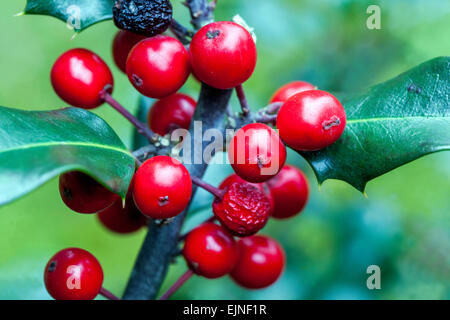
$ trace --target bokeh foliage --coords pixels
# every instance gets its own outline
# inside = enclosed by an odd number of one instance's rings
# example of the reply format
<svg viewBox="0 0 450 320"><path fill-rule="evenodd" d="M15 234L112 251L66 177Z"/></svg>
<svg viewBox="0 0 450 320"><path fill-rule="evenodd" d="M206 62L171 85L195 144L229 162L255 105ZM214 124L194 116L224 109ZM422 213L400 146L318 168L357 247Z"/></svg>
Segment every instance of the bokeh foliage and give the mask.
<svg viewBox="0 0 450 320"><path fill-rule="evenodd" d="M368 184L366 198L344 182L328 181L319 190L312 171L300 157L292 151L288 161L304 169L311 181L311 201L302 215L288 222L272 220L264 232L278 239L287 250L288 267L280 281L268 289L257 291L241 290L227 278L217 280L193 279L174 297L178 298L281 299L309 299L450 298L450 156L447 152L428 156L378 178ZM259 59L255 74L245 86L251 104L255 109L264 105L277 87L290 80L304 79L333 92L356 92L365 87L390 78L431 58L450 54L450 4L444 0L386 1L344 0L301 0L257 1L219 0L217 19L226 20L238 13L257 31ZM23 199L0 209L0 299L48 299L41 275L48 258L57 250L71 246L83 247L98 257L105 271L105 287L118 294L122 293L145 232L129 236L116 236L104 230L94 216L73 214L62 204L57 189L56 179ZM98 24L81 33L71 40L73 33L56 19L40 16L12 17L24 8L26 1L1 1L0 31L2 42L0 46L0 105L30 110L48 110L65 106L52 91L49 79L49 71L54 60L65 50L75 47L87 47L98 53L112 66L110 47L116 29L111 21ZM137 105L137 95L124 75L113 67L116 83L115 97L133 111ZM133 129L110 108L105 106L95 111L107 121L129 146ZM382 272L382 290L370 292L366 287L366 267L372 264L380 265ZM382 17L382 30L366 29L366 8L371 4L380 4ZM201 191L196 202L197 212L190 215L186 228L190 228L212 212L202 207L211 199ZM215 183L231 172L229 168L212 164L205 180ZM165 288L185 270L184 262L178 258L165 283ZM175 16L185 24L189 21L186 9L174 0ZM196 97L200 85L191 80L182 90Z"/></svg>

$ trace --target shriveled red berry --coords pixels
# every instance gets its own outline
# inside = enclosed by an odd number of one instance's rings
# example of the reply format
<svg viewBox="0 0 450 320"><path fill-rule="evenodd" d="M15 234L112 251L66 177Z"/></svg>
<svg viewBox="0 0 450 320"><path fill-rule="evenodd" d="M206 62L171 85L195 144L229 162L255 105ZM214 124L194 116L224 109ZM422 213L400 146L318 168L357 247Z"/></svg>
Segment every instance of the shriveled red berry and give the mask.
<svg viewBox="0 0 450 320"><path fill-rule="evenodd" d="M100 222L109 230L116 233L125 234L132 233L139 230L147 224L147 218L140 212L136 206L132 197L127 197L125 202L125 206L123 206L123 202L121 198L117 196L117 200L109 207L99 212L97 216Z"/></svg>
<svg viewBox="0 0 450 320"><path fill-rule="evenodd" d="M65 204L72 210L79 213L96 213L110 206L115 200L117 196L88 175L78 171L72 171L60 175L59 180L59 189L61 197Z"/></svg>
<svg viewBox="0 0 450 320"><path fill-rule="evenodd" d="M178 91L186 81L190 73L189 56L187 51L183 45L179 40L168 36L159 35L140 41L131 51L127 60L126 70L129 80L140 93L151 98L161 98L166 97Z"/></svg>
<svg viewBox="0 0 450 320"><path fill-rule="evenodd" d="M255 183L267 181L278 173L283 166L286 160L286 149L277 132L265 124L257 123L251 123L239 129L231 141L228 150L229 160L234 170L240 177L249 182Z"/></svg>
<svg viewBox="0 0 450 320"><path fill-rule="evenodd" d="M225 191L222 199L216 198L213 203L213 212L222 225L235 235L240 237L249 236L256 233L264 227L272 210L272 205L270 199L258 188L251 184L246 183L242 184L238 183L232 183Z"/></svg>
<svg viewBox="0 0 450 320"><path fill-rule="evenodd" d="M249 32L241 26L233 22L225 21L221 21L208 24L199 30L193 37L190 47L190 59L194 74L203 82L215 88L222 89L227 89L235 87L243 83L249 79L255 69L257 58L257 52L255 43Z"/></svg>
<svg viewBox="0 0 450 320"><path fill-rule="evenodd" d="M122 72L126 73L126 62L129 54L131 50L137 43L146 38L145 36L139 35L125 30L121 30L117 32L117 33L114 39L112 48L113 56L116 65Z"/></svg>
<svg viewBox="0 0 450 320"><path fill-rule="evenodd" d="M152 131L160 135L165 135L178 128L189 129L190 123L196 107L196 101L187 95L179 93L177 93L157 101L152 107L148 115L148 122Z"/></svg>
<svg viewBox="0 0 450 320"><path fill-rule="evenodd" d="M294 166L285 165L278 175L267 182L274 200L274 210L272 214L273 217L281 219L288 218L296 215L302 211L307 202L309 194L309 188L307 179L303 172Z"/></svg>
<svg viewBox="0 0 450 320"><path fill-rule="evenodd" d="M140 166L135 175L133 194L135 202L139 210L145 215L154 219L165 219L174 217L181 213L185 208L189 202L192 191L192 181L189 173L182 163L172 157L166 156L156 156L146 161Z"/></svg>
<svg viewBox="0 0 450 320"><path fill-rule="evenodd" d="M316 88L315 86L307 82L303 81L294 81L287 84L286 84L277 90L272 97L270 101L271 103L280 102L286 102L289 98L298 93L305 91L311 90L315 90Z"/></svg>
<svg viewBox="0 0 450 320"><path fill-rule="evenodd" d="M92 109L98 107L104 102L100 95L103 90L107 92L112 93L114 82L112 74L109 68L103 60L96 54L86 49L73 49L66 52L58 58L53 66L51 73L51 82L55 91L62 100L73 106L86 109Z"/></svg>
<svg viewBox="0 0 450 320"><path fill-rule="evenodd" d="M255 186L256 187L266 195L269 199L271 203L271 206L274 210L274 199L271 193L269 186L265 183L250 183L241 178L236 174L232 174L222 181L222 182L219 187L219 189L223 190L227 188L232 184L234 183L243 184L247 183ZM273 212L273 210L272 209L271 213Z"/></svg>
<svg viewBox="0 0 450 320"><path fill-rule="evenodd" d="M238 262L230 275L237 284L249 289L260 289L271 285L280 277L285 265L285 256L284 251L278 242L269 237L257 235L241 239L238 243L239 253Z"/></svg>
<svg viewBox="0 0 450 320"><path fill-rule="evenodd" d="M234 267L238 257L238 252L237 245L232 235L224 227L211 223L206 223L191 231L186 237L183 250L183 255L188 265L195 273L208 278L219 278L229 273Z"/></svg>
<svg viewBox="0 0 450 320"><path fill-rule="evenodd" d="M344 131L346 124L346 116L344 108L341 104L334 96L327 92L318 90L311 90L299 93L288 99L279 110L277 118L277 126L280 136L287 145L292 148L301 151L314 151L322 149L332 144L337 141Z"/></svg>
<svg viewBox="0 0 450 320"><path fill-rule="evenodd" d="M99 294L103 281L103 271L101 266L97 259L92 254L85 250L77 248L68 248L58 252L50 259L45 268L44 275L44 280L47 291L55 300L92 300Z"/></svg>

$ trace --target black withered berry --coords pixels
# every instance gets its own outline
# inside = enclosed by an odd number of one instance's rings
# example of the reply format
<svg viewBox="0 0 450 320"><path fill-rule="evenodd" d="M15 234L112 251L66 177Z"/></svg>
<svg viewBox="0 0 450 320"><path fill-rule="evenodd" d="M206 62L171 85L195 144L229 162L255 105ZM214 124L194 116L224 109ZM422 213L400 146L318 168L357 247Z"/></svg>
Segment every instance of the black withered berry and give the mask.
<svg viewBox="0 0 450 320"><path fill-rule="evenodd" d="M150 37L164 32L170 25L172 18L172 6L169 0L116 0L113 8L114 22L118 28L130 31L134 33L144 35Z"/></svg>

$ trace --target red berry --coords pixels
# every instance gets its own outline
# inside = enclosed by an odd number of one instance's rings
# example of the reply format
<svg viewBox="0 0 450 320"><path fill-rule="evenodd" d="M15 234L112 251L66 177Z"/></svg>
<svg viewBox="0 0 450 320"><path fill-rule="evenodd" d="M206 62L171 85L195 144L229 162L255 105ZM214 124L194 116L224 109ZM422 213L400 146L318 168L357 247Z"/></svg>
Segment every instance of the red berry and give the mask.
<svg viewBox="0 0 450 320"><path fill-rule="evenodd" d="M285 165L278 175L267 182L274 200L274 209L272 216L280 219L292 217L301 212L307 203L309 192L309 188L307 179L303 172L295 167L289 165Z"/></svg>
<svg viewBox="0 0 450 320"><path fill-rule="evenodd" d="M110 206L116 199L116 195L104 187L95 180L86 174L76 171L72 171L60 175L59 180L59 189L61 197L65 204L72 210L79 213L96 213Z"/></svg>
<svg viewBox="0 0 450 320"><path fill-rule="evenodd" d="M192 184L190 174L180 161L168 156L156 156L144 162L139 168L135 175L133 194L135 202L139 210L146 216L156 219L167 219L178 215L184 210L190 200L192 189Z"/></svg>
<svg viewBox="0 0 450 320"><path fill-rule="evenodd" d="M190 123L196 107L196 101L185 94L178 93L157 101L152 107L148 115L148 122L152 131L163 136L178 128L189 129Z"/></svg>
<svg viewBox="0 0 450 320"><path fill-rule="evenodd" d="M101 95L102 90L112 93L114 82L112 74L109 68L103 60L97 54L85 49L71 49L58 58L53 66L51 73L51 81L54 89L61 99L73 106L86 109L92 109L100 106L103 102Z"/></svg>
<svg viewBox="0 0 450 320"><path fill-rule="evenodd" d="M277 120L277 126L281 137L286 144L292 148L301 151L313 151L322 149L336 142L342 134L346 125L346 116L344 108L338 100L331 94L320 90L313 90L300 93L293 96L282 106L278 113Z"/></svg>
<svg viewBox="0 0 450 320"><path fill-rule="evenodd" d="M109 207L99 212L97 216L101 223L108 229L113 232L123 234L131 233L136 231L140 229L147 224L147 219L137 208L131 196L126 198L125 207L123 207L122 199L117 196L117 200Z"/></svg>
<svg viewBox="0 0 450 320"><path fill-rule="evenodd" d="M112 46L114 60L117 66L122 72L126 73L126 62L129 54L131 50L137 43L146 38L145 36L140 35L124 30L120 30L116 35L113 42L113 48Z"/></svg>
<svg viewBox="0 0 450 320"><path fill-rule="evenodd" d="M128 57L126 65L126 71L129 79L135 88L144 95L153 98L161 98L166 97L178 91L186 81L190 73L189 56L187 51L181 42L174 38L167 36L158 35L141 41L132 49Z"/></svg>
<svg viewBox="0 0 450 320"><path fill-rule="evenodd" d="M207 278L219 278L231 272L235 265L238 256L237 245L232 235L227 230L220 226L213 223L206 223L189 232L186 238L183 250L183 255L189 267L196 273Z"/></svg>
<svg viewBox="0 0 450 320"><path fill-rule="evenodd" d="M44 280L47 291L55 300L92 300L97 296L102 286L103 280L103 273L102 268L97 259L90 253L85 250L77 248L69 248L60 251L53 256L47 264L44 273Z"/></svg>
<svg viewBox="0 0 450 320"><path fill-rule="evenodd" d="M233 22L223 21L208 24L199 30L193 37L190 47L190 58L194 74L203 82L215 88L222 89L227 89L235 87L243 83L250 78L255 68L257 59L257 52L255 43L249 32L241 26Z"/></svg>
<svg viewBox="0 0 450 320"><path fill-rule="evenodd" d="M213 203L213 212L222 225L235 235L242 237L254 234L264 227L272 210L272 203L266 194L252 184L244 183L232 183L225 191L222 199L216 198Z"/></svg>
<svg viewBox="0 0 450 320"><path fill-rule="evenodd" d="M279 136L275 130L264 124L258 123L251 123L239 129L231 141L228 150L229 160L235 172L242 178L247 181L255 183L267 181L278 173L283 166L286 160L286 149Z"/></svg>
<svg viewBox="0 0 450 320"><path fill-rule="evenodd" d="M284 251L278 242L271 238L266 236L254 236L241 239L238 243L239 253L238 261L230 276L235 282L244 287L250 289L260 289L268 286L274 283L279 277L284 269L285 261L285 256Z"/></svg>
<svg viewBox="0 0 450 320"><path fill-rule="evenodd" d="M241 178L236 174L233 174L229 176L224 180L223 180L219 187L219 189L223 190L227 188L232 184L235 183L242 184L247 183L252 185L256 187L266 195L269 199L271 203L272 210L271 213L272 213L274 206L274 200L272 195L270 189L266 183L248 183L248 182Z"/></svg>
<svg viewBox="0 0 450 320"><path fill-rule="evenodd" d="M280 102L286 102L289 98L298 93L305 91L311 90L315 90L316 88L315 86L307 82L303 81L295 81L287 84L278 89L273 96L270 101L271 103Z"/></svg>

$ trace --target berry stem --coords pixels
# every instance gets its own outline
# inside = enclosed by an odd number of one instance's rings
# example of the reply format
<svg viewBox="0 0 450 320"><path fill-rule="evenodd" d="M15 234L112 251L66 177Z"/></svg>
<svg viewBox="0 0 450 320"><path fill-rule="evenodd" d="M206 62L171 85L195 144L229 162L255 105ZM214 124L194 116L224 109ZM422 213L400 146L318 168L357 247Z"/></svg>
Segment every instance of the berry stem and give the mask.
<svg viewBox="0 0 450 320"><path fill-rule="evenodd" d="M259 123L266 123L264 124L271 123L275 123L277 118L277 116L276 114L274 115L260 114L255 117L255 121Z"/></svg>
<svg viewBox="0 0 450 320"><path fill-rule="evenodd" d="M221 190L205 182L199 178L194 176L191 176L192 182L199 187L209 192L216 197L220 199L222 199L224 192Z"/></svg>
<svg viewBox="0 0 450 320"><path fill-rule="evenodd" d="M165 293L158 299L160 300L168 300L182 285L194 275L194 272L190 269L184 273Z"/></svg>
<svg viewBox="0 0 450 320"><path fill-rule="evenodd" d="M140 167L143 163L141 160L136 157L135 156L135 161L137 166Z"/></svg>
<svg viewBox="0 0 450 320"><path fill-rule="evenodd" d="M264 108L259 111L254 118L255 121L261 123L276 123L277 114L283 103L279 102L275 102L270 104Z"/></svg>
<svg viewBox="0 0 450 320"><path fill-rule="evenodd" d="M146 300L155 298L166 275L169 267L173 259L173 254L178 244L178 237L189 207L188 207L169 224L164 226L158 226L156 221L152 221L148 227L148 232L143 243L130 276L127 287L123 296L124 300ZM226 125L224 118L231 94L233 90L223 90L215 89L202 83L202 87L193 119L195 120L202 121L204 130L211 128L215 128L225 133ZM196 148L197 151L192 152L190 162L185 165L191 176L203 177L208 165L205 161L199 164L195 164L195 152L202 153L204 149L210 142L204 141L201 148ZM194 145L194 139L195 135L192 127L190 133L190 142ZM140 107L148 107L148 100L144 99ZM146 112L143 112L141 120L145 121ZM193 196L198 188L194 184L193 189Z"/></svg>
<svg viewBox="0 0 450 320"><path fill-rule="evenodd" d="M194 34L193 32L189 30L177 21L174 19L172 19L170 27L170 29L179 40L185 45L189 44L190 40L187 38L192 38Z"/></svg>
<svg viewBox="0 0 450 320"><path fill-rule="evenodd" d="M191 22L195 29L197 30L209 23L214 21L214 8L210 4L209 0L187 0L182 3L189 9L190 13L192 19Z"/></svg>
<svg viewBox="0 0 450 320"><path fill-rule="evenodd" d="M263 110L265 110L266 113L270 114L274 114L278 113L279 110L283 104L282 102L274 102L265 107Z"/></svg>
<svg viewBox="0 0 450 320"><path fill-rule="evenodd" d="M240 102L242 113L245 117L246 116L248 115L250 111L246 97L242 84L235 88L238 98Z"/></svg>
<svg viewBox="0 0 450 320"><path fill-rule="evenodd" d="M106 289L102 287L100 290L99 294L106 298L110 300L122 300L116 296L112 293Z"/></svg>
<svg viewBox="0 0 450 320"><path fill-rule="evenodd" d="M106 91L102 91L101 95L102 99L116 110L135 126L139 133L143 134L150 142L154 142L157 139L156 136L145 124L141 122L135 117L117 101Z"/></svg>

